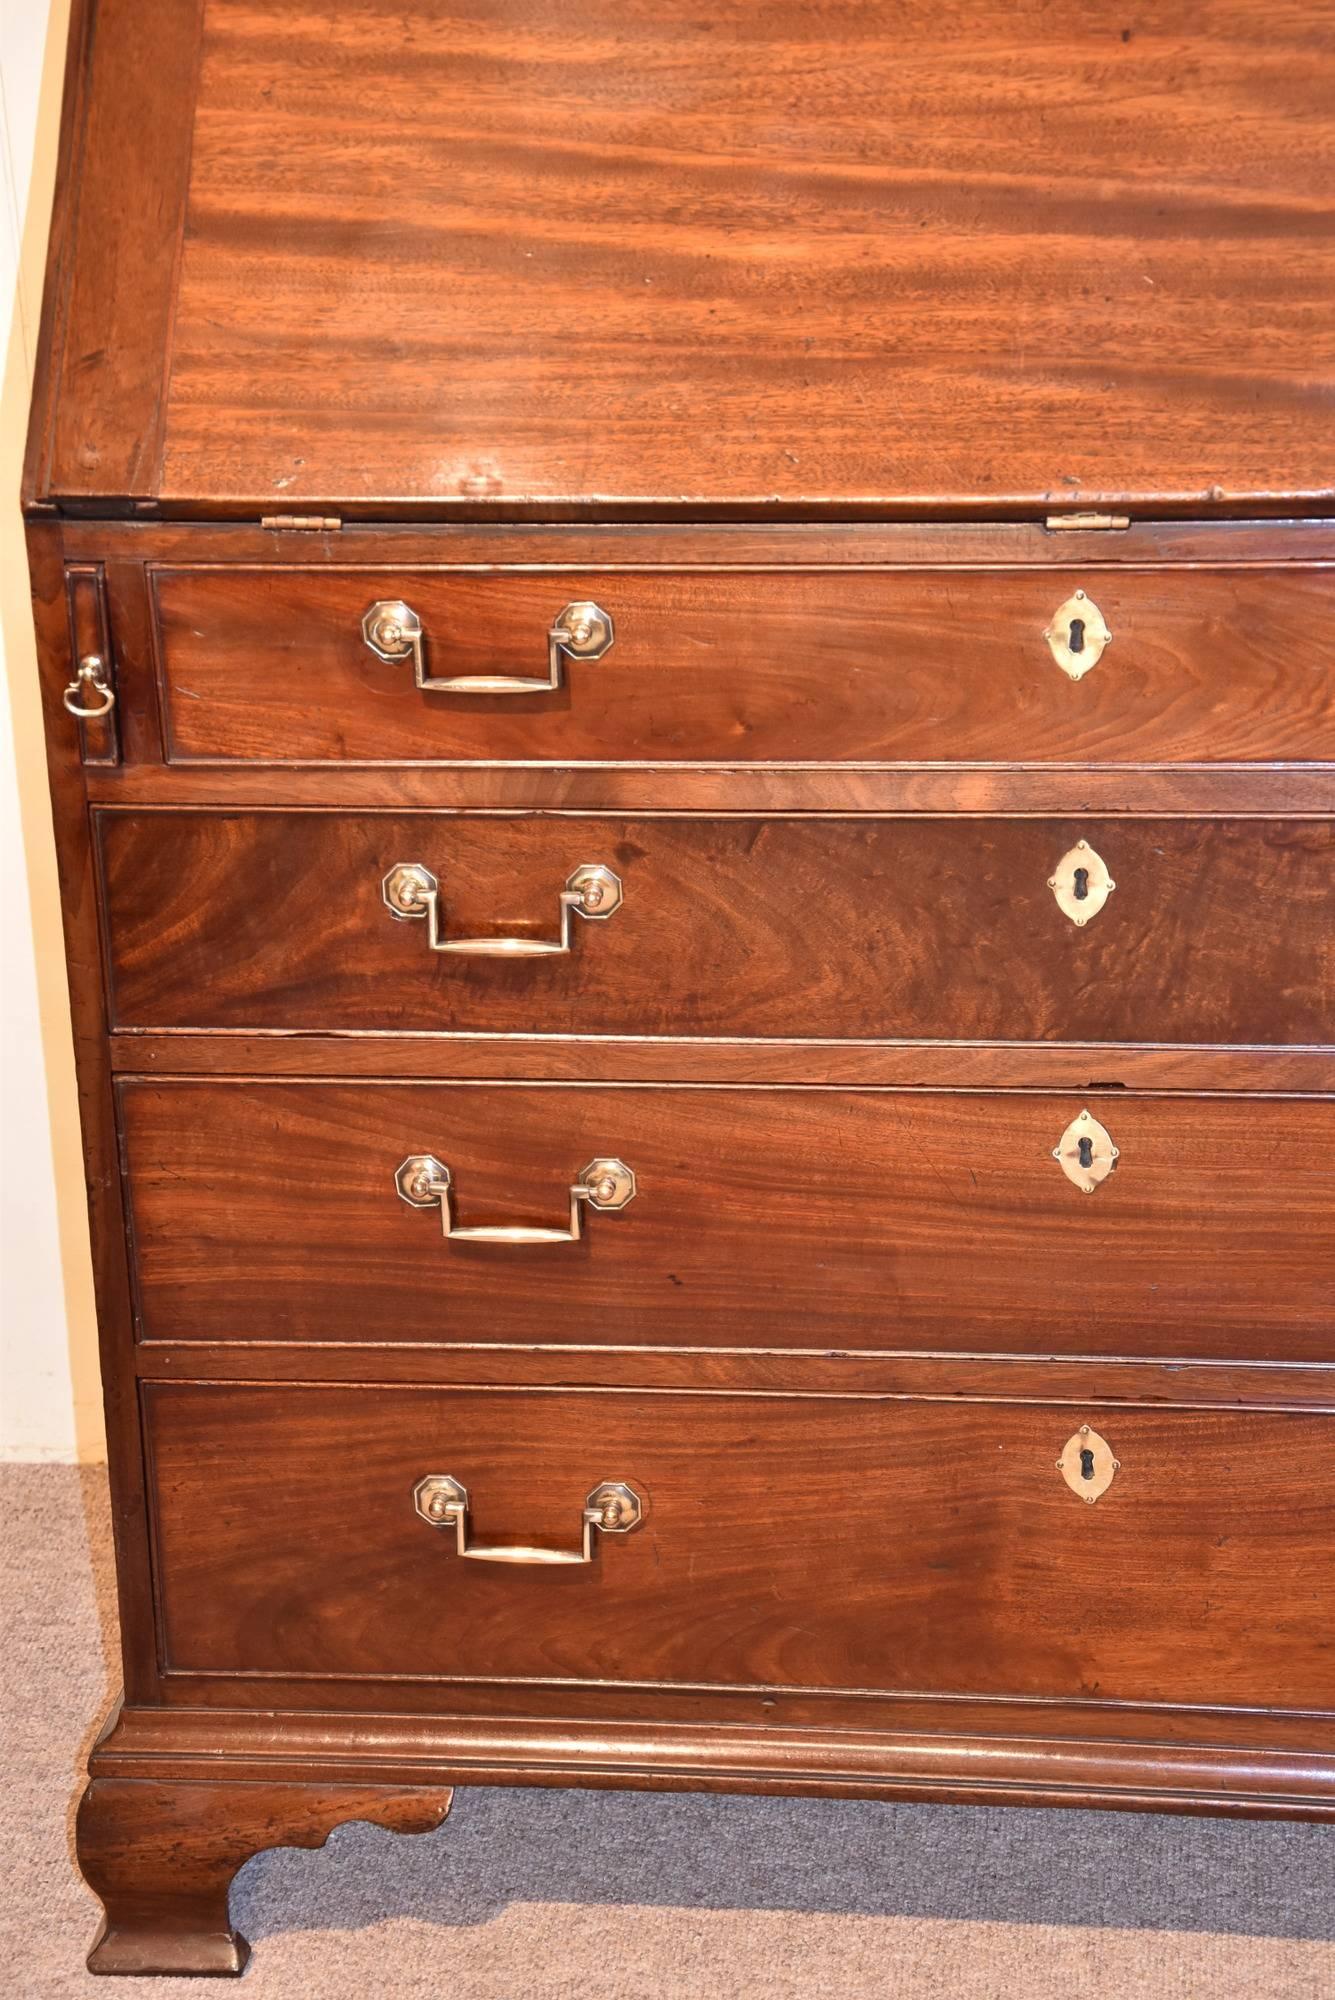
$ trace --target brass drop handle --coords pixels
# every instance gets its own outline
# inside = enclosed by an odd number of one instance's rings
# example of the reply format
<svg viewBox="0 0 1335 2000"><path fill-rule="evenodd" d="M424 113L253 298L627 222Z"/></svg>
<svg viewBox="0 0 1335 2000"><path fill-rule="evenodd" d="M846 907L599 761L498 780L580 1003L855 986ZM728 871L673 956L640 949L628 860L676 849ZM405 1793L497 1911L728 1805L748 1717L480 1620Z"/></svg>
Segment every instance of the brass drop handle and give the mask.
<svg viewBox="0 0 1335 2000"><path fill-rule="evenodd" d="M617 1158L600 1158L592 1161L569 1187L569 1220L565 1227L523 1224L483 1224L460 1227L454 1218L451 1170L430 1154L406 1158L394 1176L398 1193L411 1207L440 1207L443 1234L448 1240L509 1245L559 1244L581 1240L585 1207L608 1212L619 1212L633 1199L637 1188L633 1171Z"/></svg>
<svg viewBox="0 0 1335 2000"><path fill-rule="evenodd" d="M420 862L396 864L382 880L382 897L391 914L400 920L426 920L428 949L437 953L505 957L566 955L571 951L571 915L600 922L612 916L624 900L621 882L612 870L600 864L584 864L572 872L558 898L558 933L554 940L505 935L449 939L443 935L439 884L435 875Z"/></svg>
<svg viewBox="0 0 1335 2000"><path fill-rule="evenodd" d="M566 604L547 632L548 669L545 677L500 674L445 677L431 675L427 670L424 630L419 615L402 600L380 600L370 606L362 619L363 641L378 658L390 664L412 659L416 687L424 691L484 695L547 693L560 687L563 656L589 661L600 660L613 644L615 635L611 617L595 603L584 601Z"/></svg>
<svg viewBox="0 0 1335 2000"><path fill-rule="evenodd" d="M450 1475L429 1475L420 1481L414 1492L416 1513L432 1527L454 1529L456 1551L460 1557L485 1561L535 1565L588 1564L594 1560L595 1533L628 1533L643 1519L643 1504L636 1492L623 1482L604 1481L589 1493L582 1512L582 1546L576 1551L513 1544L483 1545L470 1542L468 1489Z"/></svg>
<svg viewBox="0 0 1335 2000"><path fill-rule="evenodd" d="M68 713L81 720L96 720L108 714L115 705L116 694L106 678L106 666L102 657L96 653L84 655L78 662L75 678L64 689L62 699ZM90 694L96 698L96 705L89 705L87 699Z"/></svg>

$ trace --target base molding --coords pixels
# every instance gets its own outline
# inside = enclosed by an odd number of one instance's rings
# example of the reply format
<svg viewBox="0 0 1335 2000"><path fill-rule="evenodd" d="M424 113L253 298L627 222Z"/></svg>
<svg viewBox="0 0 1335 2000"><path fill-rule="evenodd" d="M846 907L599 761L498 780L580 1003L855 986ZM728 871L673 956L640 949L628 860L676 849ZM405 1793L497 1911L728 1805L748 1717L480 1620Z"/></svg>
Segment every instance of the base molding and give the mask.
<svg viewBox="0 0 1335 2000"><path fill-rule="evenodd" d="M475 1784L643 1788L1054 1805L1335 1821L1335 1716L1205 1714L1195 1711L1056 1716L1031 1703L971 1717L966 1704L936 1704L920 1721L900 1702L876 1726L758 1725L696 1721L653 1722L124 1707L113 1716L89 1763L95 1778L384 1788L392 1794Z"/></svg>
<svg viewBox="0 0 1335 2000"><path fill-rule="evenodd" d="M252 1854L277 1846L319 1848L342 1823L360 1819L403 1834L439 1827L459 1785L619 1787L997 1804L1084 1806L1335 1822L1335 1717L1207 1715L1197 1711L1055 1717L1026 1702L976 1713L972 1730L938 1702L916 1722L902 1701L874 1727L545 1719L146 1707L118 1707L93 1750L76 1834L80 1866L107 1913L87 1963L96 1973L236 1976L244 1969L250 1947L229 1922L228 1893L232 1877Z"/></svg>

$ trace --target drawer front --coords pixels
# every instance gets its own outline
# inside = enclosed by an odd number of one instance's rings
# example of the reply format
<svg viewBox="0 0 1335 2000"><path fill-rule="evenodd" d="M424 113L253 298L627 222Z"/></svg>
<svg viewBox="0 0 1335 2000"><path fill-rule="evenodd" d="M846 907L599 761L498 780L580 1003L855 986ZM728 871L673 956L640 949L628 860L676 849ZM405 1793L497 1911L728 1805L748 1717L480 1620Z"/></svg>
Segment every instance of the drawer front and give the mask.
<svg viewBox="0 0 1335 2000"><path fill-rule="evenodd" d="M1174 763L1335 759L1335 674L1326 637L1335 614L1335 572L1285 568L866 571L469 573L371 568L160 570L155 576L160 674L169 754L175 761L450 761L804 763L880 762ZM557 687L513 693L422 688L413 657L381 658L363 636L369 608L402 601L422 628L420 677L434 681L557 678ZM612 638L594 659L549 645L565 607L589 602L606 614ZM600 648L608 627L593 627L587 644Z"/></svg>
<svg viewBox="0 0 1335 2000"><path fill-rule="evenodd" d="M1335 1102L1316 1100L733 1088L133 1081L120 1088L142 1334L154 1338L891 1350L1335 1361L1330 1275L1335 1266ZM569 1228L569 1190L593 1160L621 1160L635 1176L634 1197L622 1207L577 1200L578 1239L520 1244L445 1236L444 1226ZM437 1173L401 1197L395 1175L405 1161L432 1158L450 1173L443 1198ZM1092 1194L1084 1192L1080 1137L1090 1139L1090 1179L1100 1180L1114 1144L1119 1157Z"/></svg>
<svg viewBox="0 0 1335 2000"><path fill-rule="evenodd" d="M1034 818L484 818L435 815L107 811L99 819L114 1024L122 1027L275 1028L633 1035L1247 1044L1322 1043L1330 1039L1335 978L1335 826L1323 821ZM470 950L433 950L429 918L399 918L385 905L384 880L408 864L436 883L437 943L471 942ZM617 888L591 915L562 916L562 897L588 866L610 871ZM558 943L564 920L571 942L566 955L490 955L478 942ZM1116 885L1099 908L1099 869ZM1086 900L1073 900L1083 862Z"/></svg>
<svg viewBox="0 0 1335 2000"><path fill-rule="evenodd" d="M1335 1488L1321 1473L1335 1442L1330 1415L1080 1410L1039 1404L954 1405L870 1399L408 1390L154 1384L145 1391L163 1645L169 1672L646 1682L1329 1709L1335 1702ZM629 1531L591 1532L588 1564L471 1560L459 1547L581 1552L585 1504L606 1483L625 1486L620 1518L643 1511ZM1119 1461L1111 1484L1091 1506L1056 1467L1085 1420ZM463 1522L432 1525L415 1510L414 1491L425 1477L455 1481L467 1498Z"/></svg>

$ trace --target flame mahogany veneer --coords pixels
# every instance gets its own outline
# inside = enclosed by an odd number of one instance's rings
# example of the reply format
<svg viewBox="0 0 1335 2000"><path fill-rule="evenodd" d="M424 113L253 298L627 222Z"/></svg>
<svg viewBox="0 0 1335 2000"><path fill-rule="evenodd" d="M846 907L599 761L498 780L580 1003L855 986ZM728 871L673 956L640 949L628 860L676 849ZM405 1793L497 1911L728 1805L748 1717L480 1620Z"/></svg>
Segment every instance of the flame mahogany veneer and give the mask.
<svg viewBox="0 0 1335 2000"><path fill-rule="evenodd" d="M1330 7L1206 0L1163 32L1099 1L719 2L709 15L658 0L310 7L295 0L75 0L55 224L25 491L84 1134L116 1541L125 1694L91 1754L78 1853L107 1911L95 1971L238 1973L227 1884L260 1847L319 1844L345 1818L423 1831L468 1784L630 1785L1335 1818L1335 879L1335 587ZM433 953L426 919L390 915L381 881L406 862L438 880L438 939L554 940L573 871L612 869L617 907L568 915L568 955ZM431 688L419 680L550 677L526 693Z"/></svg>

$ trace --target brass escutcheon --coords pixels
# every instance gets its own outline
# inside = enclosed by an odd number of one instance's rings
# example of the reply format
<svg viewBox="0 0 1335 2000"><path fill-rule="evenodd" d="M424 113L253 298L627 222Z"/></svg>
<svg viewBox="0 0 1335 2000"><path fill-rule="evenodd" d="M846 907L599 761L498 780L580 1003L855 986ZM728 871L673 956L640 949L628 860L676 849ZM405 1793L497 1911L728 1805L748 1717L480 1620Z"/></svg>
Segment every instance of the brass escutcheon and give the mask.
<svg viewBox="0 0 1335 2000"><path fill-rule="evenodd" d="M1082 927L1101 911L1116 885L1103 858L1082 838L1061 859L1047 882L1059 907L1076 927Z"/></svg>
<svg viewBox="0 0 1335 2000"><path fill-rule="evenodd" d="M1112 1172L1121 1154L1104 1126L1085 1108L1067 1127L1052 1155L1070 1181L1084 1193L1092 1194Z"/></svg>
<svg viewBox="0 0 1335 2000"><path fill-rule="evenodd" d="M1094 1504L1108 1490L1121 1467L1106 1440L1086 1422L1067 1442L1056 1462L1056 1467L1070 1490L1088 1504Z"/></svg>
<svg viewBox="0 0 1335 2000"><path fill-rule="evenodd" d="M1044 635L1055 660L1071 680L1079 682L1098 662L1113 637L1099 608L1083 589L1078 589L1057 610Z"/></svg>

